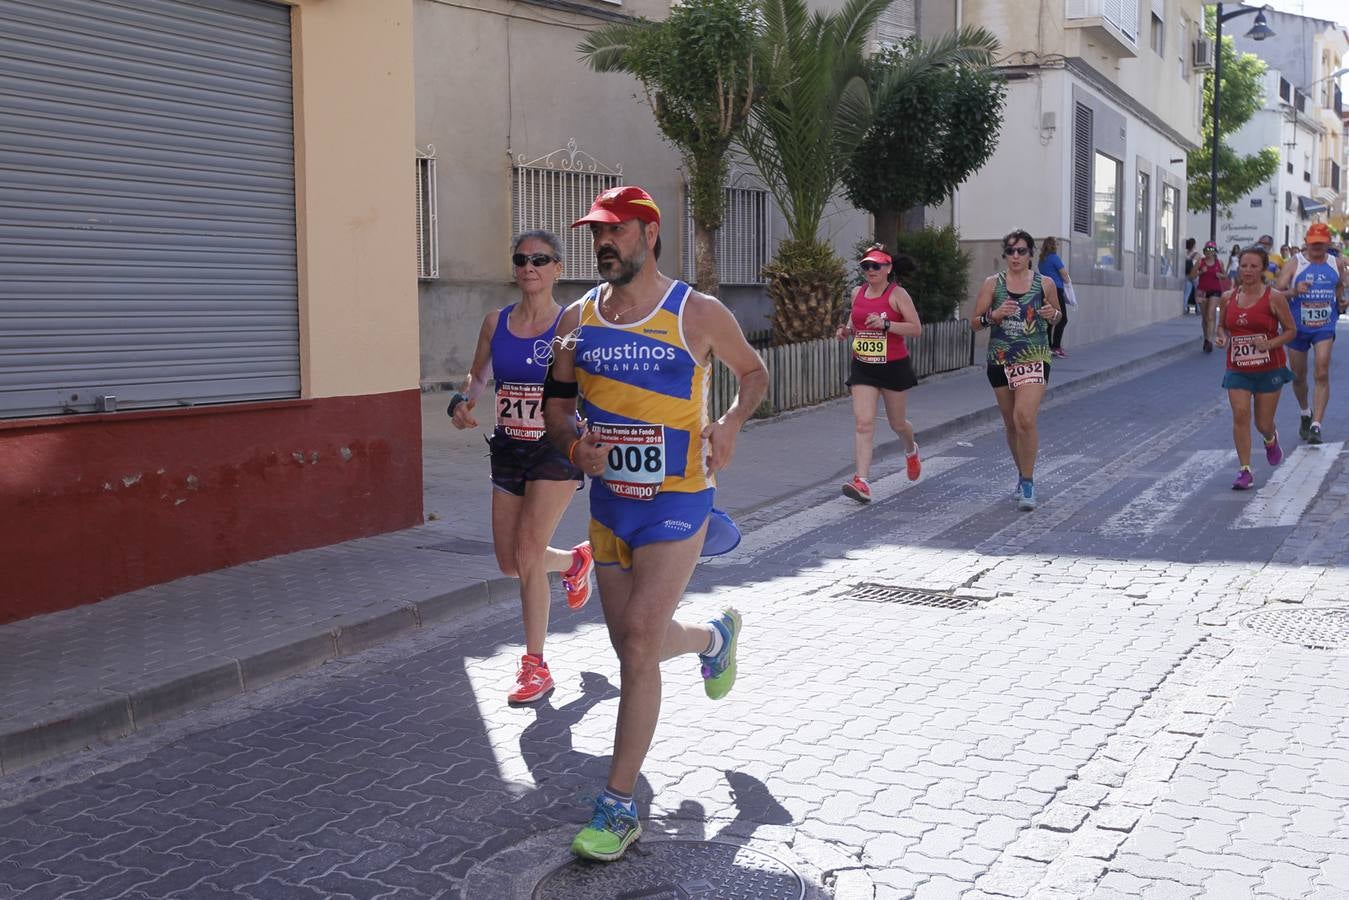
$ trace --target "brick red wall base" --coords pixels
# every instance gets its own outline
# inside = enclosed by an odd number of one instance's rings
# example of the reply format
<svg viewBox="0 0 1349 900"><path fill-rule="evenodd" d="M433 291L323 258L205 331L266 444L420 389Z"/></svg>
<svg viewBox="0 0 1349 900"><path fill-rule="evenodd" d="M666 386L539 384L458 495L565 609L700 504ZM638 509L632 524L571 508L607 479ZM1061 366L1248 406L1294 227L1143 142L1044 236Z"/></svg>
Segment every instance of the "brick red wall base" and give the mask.
<svg viewBox="0 0 1349 900"><path fill-rule="evenodd" d="M84 604L149 585L270 556L416 525L422 522L422 473L419 393L416 389L386 394L0 422L0 623Z"/></svg>

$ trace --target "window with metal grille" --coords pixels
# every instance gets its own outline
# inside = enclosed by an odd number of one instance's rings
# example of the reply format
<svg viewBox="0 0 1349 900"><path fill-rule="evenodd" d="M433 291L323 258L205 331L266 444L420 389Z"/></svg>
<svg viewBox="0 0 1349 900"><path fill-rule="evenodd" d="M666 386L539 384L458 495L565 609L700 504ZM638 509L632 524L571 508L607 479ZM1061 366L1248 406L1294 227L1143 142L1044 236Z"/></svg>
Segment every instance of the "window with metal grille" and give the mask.
<svg viewBox="0 0 1349 900"><path fill-rule="evenodd" d="M1159 276L1179 276L1183 270L1180 264L1180 190L1173 185L1161 184L1161 207L1158 224L1159 254L1158 253Z"/></svg>
<svg viewBox="0 0 1349 900"><path fill-rule="evenodd" d="M417 270L419 281L439 278L439 264L436 173L435 147L428 147L427 151L417 150L416 161Z"/></svg>
<svg viewBox="0 0 1349 900"><path fill-rule="evenodd" d="M722 226L717 233L717 269L720 283L728 285L750 285L763 283L762 271L772 254L769 194L763 190L726 187L725 192L725 209ZM692 208L686 189L684 212L684 243L683 274L686 281L692 282L696 276L695 267Z"/></svg>
<svg viewBox="0 0 1349 900"><path fill-rule="evenodd" d="M918 35L918 7L917 0L894 0L877 18L873 31L872 52L888 47L898 46L907 38Z"/></svg>
<svg viewBox="0 0 1349 900"><path fill-rule="evenodd" d="M1074 232L1088 235L1092 233L1092 218L1093 110L1085 104L1075 103L1074 116L1072 227Z"/></svg>
<svg viewBox="0 0 1349 900"><path fill-rule="evenodd" d="M559 238L563 249L563 280L596 281L595 266L590 233L586 228L570 229L571 223L586 214L597 194L622 184L622 166L606 167L588 153L578 150L574 139L566 147L527 162L524 155L517 156L512 175L513 226L516 233L538 229L550 231Z"/></svg>
<svg viewBox="0 0 1349 900"><path fill-rule="evenodd" d="M1136 179L1135 235L1136 268L1138 273L1147 275L1150 265L1150 217L1149 212L1151 208L1150 175L1146 172L1138 171Z"/></svg>

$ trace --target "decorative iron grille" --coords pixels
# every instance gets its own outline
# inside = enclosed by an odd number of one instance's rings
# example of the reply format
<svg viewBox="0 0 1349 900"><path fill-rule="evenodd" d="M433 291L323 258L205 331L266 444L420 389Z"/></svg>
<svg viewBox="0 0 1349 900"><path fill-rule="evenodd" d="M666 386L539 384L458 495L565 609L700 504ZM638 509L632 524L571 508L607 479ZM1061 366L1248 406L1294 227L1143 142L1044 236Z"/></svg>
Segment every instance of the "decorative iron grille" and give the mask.
<svg viewBox="0 0 1349 900"><path fill-rule="evenodd" d="M419 280L436 279L439 275L436 160L434 146L428 146L426 151L416 150L416 208L417 270Z"/></svg>
<svg viewBox="0 0 1349 900"><path fill-rule="evenodd" d="M770 199L767 191L749 188L726 187L725 192L725 211L721 228L717 232L717 265L719 282L729 285L757 285L763 283L762 271L772 255ZM685 189L683 279L692 283L696 275L695 266L692 210L689 194Z"/></svg>
<svg viewBox="0 0 1349 900"><path fill-rule="evenodd" d="M516 233L538 229L548 230L558 236L563 246L563 280L595 281L595 266L590 233L587 229L570 229L571 223L585 214L598 194L622 183L622 166L604 166L595 157L578 149L573 138L565 147L533 160L513 154L512 192L514 229Z"/></svg>

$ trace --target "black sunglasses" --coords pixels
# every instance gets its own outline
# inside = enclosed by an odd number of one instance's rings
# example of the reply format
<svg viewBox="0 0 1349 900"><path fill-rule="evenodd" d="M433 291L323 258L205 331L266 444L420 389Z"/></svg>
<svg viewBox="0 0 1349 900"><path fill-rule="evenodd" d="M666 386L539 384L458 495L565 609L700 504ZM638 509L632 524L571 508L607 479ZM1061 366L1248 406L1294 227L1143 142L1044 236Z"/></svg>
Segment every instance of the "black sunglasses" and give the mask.
<svg viewBox="0 0 1349 900"><path fill-rule="evenodd" d="M1015 247L1005 247L1003 255L1006 256L1011 256L1030 255L1030 248L1023 246L1019 246Z"/></svg>
<svg viewBox="0 0 1349 900"><path fill-rule="evenodd" d="M885 264L873 261L863 261L859 264L861 269L868 271L876 271L884 268Z"/></svg>
<svg viewBox="0 0 1349 900"><path fill-rule="evenodd" d="M515 267L523 267L528 263L536 268L540 268L550 263L559 261L557 257L547 254L540 253L536 254L529 254L517 253L512 256L512 262Z"/></svg>

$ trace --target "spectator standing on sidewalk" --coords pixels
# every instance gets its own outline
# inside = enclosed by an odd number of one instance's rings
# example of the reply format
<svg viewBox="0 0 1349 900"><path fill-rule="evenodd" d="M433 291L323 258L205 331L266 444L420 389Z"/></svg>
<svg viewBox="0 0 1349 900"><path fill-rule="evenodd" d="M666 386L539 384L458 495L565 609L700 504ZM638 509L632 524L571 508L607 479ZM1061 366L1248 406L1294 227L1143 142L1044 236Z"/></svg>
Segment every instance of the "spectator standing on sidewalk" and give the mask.
<svg viewBox="0 0 1349 900"><path fill-rule="evenodd" d="M562 310L553 299L553 287L562 271L559 239L548 231L529 231L512 241L512 266L521 299L486 315L481 326L470 371L461 389L453 394L447 409L454 427L462 430L479 426L471 411L486 388L489 370L494 377L496 426L489 440L492 490L492 532L496 558L502 574L519 579L526 648L507 701L515 703L540 701L555 685L544 656L550 601L549 572L560 572L570 609L581 609L589 599L592 558L588 542L566 551L548 546L563 513L584 479L582 472L550 444L545 435L542 391Z"/></svg>
<svg viewBox="0 0 1349 900"><path fill-rule="evenodd" d="M1020 511L1033 510L1037 505L1033 478L1038 449L1037 413L1047 387L1051 360L1047 329L1061 316L1056 286L1033 269L1034 240L1028 232L1018 229L1003 237L1003 255L1007 262L1007 269L987 278L981 287L971 319L971 327L989 329L987 375L1004 421L1008 445L1019 474L1015 498Z"/></svg>
<svg viewBox="0 0 1349 900"><path fill-rule="evenodd" d="M1194 302L1196 289L1194 269L1199 255L1196 249L1196 242L1194 238L1186 238L1185 243L1185 252L1184 275L1186 280L1184 290L1184 300L1183 309L1187 315L1191 312L1191 306Z"/></svg>
<svg viewBox="0 0 1349 900"><path fill-rule="evenodd" d="M1238 284L1238 269L1241 252L1240 244L1234 243L1227 261L1227 275L1229 283L1229 288Z"/></svg>
<svg viewBox="0 0 1349 900"><path fill-rule="evenodd" d="M1219 312L1220 324L1216 338L1217 345L1227 350L1227 365L1222 384L1228 391L1233 418L1233 436L1240 467L1233 485L1233 490L1248 490L1255 484L1250 464L1252 408L1257 430L1261 433L1268 465L1276 466L1284 459L1274 420L1283 385L1293 380L1293 374L1287 367L1284 346L1296 335L1293 315L1285 295L1264 284L1263 277L1269 263L1268 253L1258 245L1243 251L1239 265L1239 286L1224 296Z"/></svg>
<svg viewBox="0 0 1349 900"><path fill-rule="evenodd" d="M1067 306L1076 306L1075 292L1066 267L1058 253L1057 240L1051 236L1044 239L1041 247L1038 268L1041 275L1048 276L1054 283L1063 301L1060 305L1061 315L1050 331L1050 345L1052 356L1059 358L1066 358L1067 354L1062 348L1062 337L1068 321L1066 312Z"/></svg>
<svg viewBox="0 0 1349 900"><path fill-rule="evenodd" d="M1225 276L1225 270L1218 258L1217 243L1210 241L1205 243L1202 257L1195 266L1196 298L1201 317L1203 348L1204 353L1212 352L1213 346L1214 315L1217 303L1224 289L1223 280Z"/></svg>
<svg viewBox="0 0 1349 900"><path fill-rule="evenodd" d="M869 248L860 261L864 282L855 292L848 321L836 331L840 340L851 333L851 373L847 381L852 399L855 424L854 440L855 476L842 486L844 495L864 504L872 499L869 477L878 400L883 402L890 427L905 443L907 477L912 481L920 476L921 466L912 423L906 419L906 392L918 383L909 358L905 337L921 335L922 325L910 295L892 276L901 277L914 271L913 261L907 256L892 257L879 244Z"/></svg>

